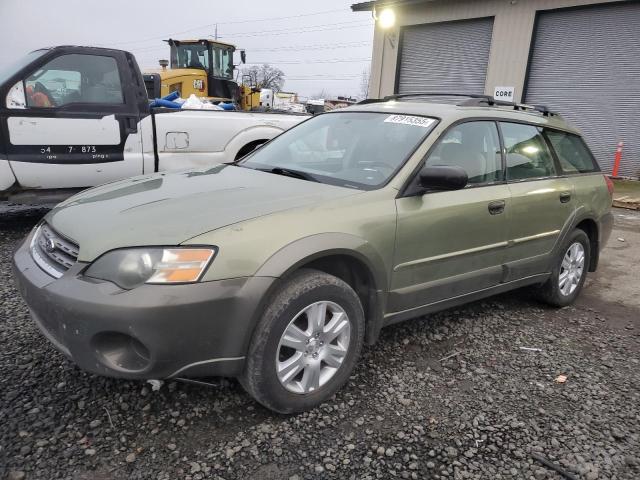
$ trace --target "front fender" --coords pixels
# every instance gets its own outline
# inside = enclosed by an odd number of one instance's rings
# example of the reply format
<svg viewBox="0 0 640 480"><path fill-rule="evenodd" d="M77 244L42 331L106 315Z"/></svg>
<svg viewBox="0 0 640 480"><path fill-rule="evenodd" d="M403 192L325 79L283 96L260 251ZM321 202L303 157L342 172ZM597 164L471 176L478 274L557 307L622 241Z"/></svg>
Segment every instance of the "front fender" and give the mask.
<svg viewBox="0 0 640 480"><path fill-rule="evenodd" d="M384 313L386 306L386 293L388 288L387 275L387 269L382 258L373 246L365 240L355 235L340 233L323 233L306 237L295 241L282 248L270 257L256 273L256 276L273 277L281 278L315 260L335 255L342 255L351 257L362 263L366 268L374 285L369 293L365 310L369 312L366 327L365 341L370 345L375 343L383 325ZM278 282L272 287L277 288Z"/></svg>
<svg viewBox="0 0 640 480"><path fill-rule="evenodd" d="M296 270L305 264L323 257L334 255L343 255L350 256L362 262L368 269L374 282L376 291L387 291L387 279L386 268L382 258L372 245L364 239L354 235L334 232L317 234L302 238L287 245L276 252L256 272L255 276L283 277Z"/></svg>

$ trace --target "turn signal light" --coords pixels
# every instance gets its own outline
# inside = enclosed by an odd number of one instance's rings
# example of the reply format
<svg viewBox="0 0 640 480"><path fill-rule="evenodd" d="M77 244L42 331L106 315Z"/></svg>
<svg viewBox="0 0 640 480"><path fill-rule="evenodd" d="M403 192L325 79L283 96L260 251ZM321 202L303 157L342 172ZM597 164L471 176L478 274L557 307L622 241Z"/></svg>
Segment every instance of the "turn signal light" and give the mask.
<svg viewBox="0 0 640 480"><path fill-rule="evenodd" d="M155 265L155 274L145 283L176 283L193 282L197 281L209 262L214 252L210 249L164 249L162 259Z"/></svg>

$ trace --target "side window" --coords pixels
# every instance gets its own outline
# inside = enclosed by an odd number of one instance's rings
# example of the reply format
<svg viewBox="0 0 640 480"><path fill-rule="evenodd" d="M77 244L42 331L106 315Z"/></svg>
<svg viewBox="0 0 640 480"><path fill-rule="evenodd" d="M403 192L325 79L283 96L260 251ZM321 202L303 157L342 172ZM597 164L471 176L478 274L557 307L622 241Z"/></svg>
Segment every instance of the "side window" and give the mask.
<svg viewBox="0 0 640 480"><path fill-rule="evenodd" d="M598 169L593 156L584 142L579 136L564 132L552 130L545 130L545 133L557 155L561 167L564 173L585 173L597 171Z"/></svg>
<svg viewBox="0 0 640 480"><path fill-rule="evenodd" d="M507 180L521 180L555 175L555 170L551 154L543 137L540 128L530 125L500 122L506 151L507 175Z"/></svg>
<svg viewBox="0 0 640 480"><path fill-rule="evenodd" d="M426 165L432 166L437 165L458 166L466 170L469 180L469 184L481 184L497 182L502 180L502 164L499 138L497 128L494 122L486 121L475 121L461 124L449 129L426 161Z"/></svg>
<svg viewBox="0 0 640 480"><path fill-rule="evenodd" d="M108 104L123 104L123 94L116 60L112 57L76 54L58 56L34 72L24 80L27 107L52 108L77 103Z"/></svg>

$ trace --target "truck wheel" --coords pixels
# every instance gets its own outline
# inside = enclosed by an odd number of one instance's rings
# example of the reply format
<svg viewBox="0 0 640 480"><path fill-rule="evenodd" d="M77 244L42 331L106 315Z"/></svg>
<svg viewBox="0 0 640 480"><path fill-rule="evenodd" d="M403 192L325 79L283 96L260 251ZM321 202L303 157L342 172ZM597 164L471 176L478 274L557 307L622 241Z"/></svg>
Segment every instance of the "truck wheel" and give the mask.
<svg viewBox="0 0 640 480"><path fill-rule="evenodd" d="M339 278L316 270L302 269L289 277L271 298L254 333L248 354L245 369L240 381L249 394L264 406L279 413L295 413L312 409L328 399L347 381L360 354L364 336L364 313L358 297L352 288Z"/></svg>
<svg viewBox="0 0 640 480"><path fill-rule="evenodd" d="M583 230L577 228L567 238L554 265L550 278L540 287L538 295L541 300L553 306L562 307L572 304L579 294L585 282L590 261L590 245L589 238Z"/></svg>

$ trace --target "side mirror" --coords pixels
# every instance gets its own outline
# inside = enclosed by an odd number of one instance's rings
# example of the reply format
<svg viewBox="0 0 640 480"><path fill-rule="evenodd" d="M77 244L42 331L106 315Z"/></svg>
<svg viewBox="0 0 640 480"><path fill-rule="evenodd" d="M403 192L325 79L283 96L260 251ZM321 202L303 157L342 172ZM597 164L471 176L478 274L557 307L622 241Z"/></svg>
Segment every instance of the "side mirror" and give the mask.
<svg viewBox="0 0 640 480"><path fill-rule="evenodd" d="M242 50L240 51L241 63L246 64L246 51L244 50Z"/></svg>
<svg viewBox="0 0 640 480"><path fill-rule="evenodd" d="M26 100L23 82L19 80L10 90L6 98L6 108L13 109L25 109L27 105L26 104Z"/></svg>
<svg viewBox="0 0 640 480"><path fill-rule="evenodd" d="M428 190L444 191L464 189L468 182L468 176L466 172L463 168L456 166L424 166L419 174L419 182L420 186Z"/></svg>

